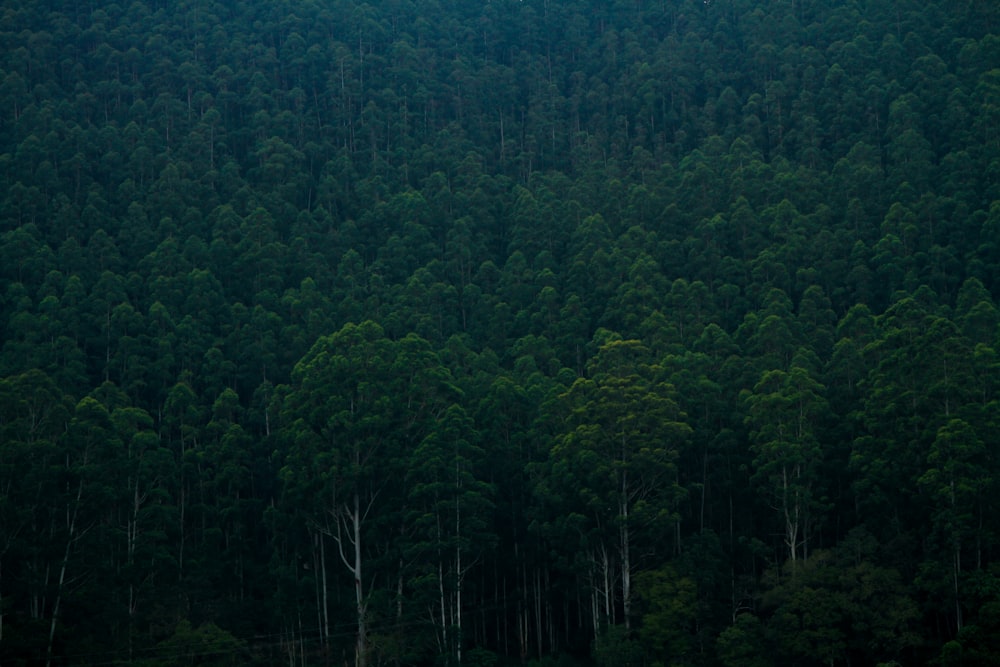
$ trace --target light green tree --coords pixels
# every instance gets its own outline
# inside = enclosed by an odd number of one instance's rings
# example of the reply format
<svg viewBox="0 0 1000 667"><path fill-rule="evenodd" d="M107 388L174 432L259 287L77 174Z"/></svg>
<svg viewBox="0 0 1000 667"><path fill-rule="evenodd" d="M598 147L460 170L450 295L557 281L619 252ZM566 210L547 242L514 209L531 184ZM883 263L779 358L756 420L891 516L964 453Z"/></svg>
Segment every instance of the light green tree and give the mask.
<svg viewBox="0 0 1000 667"><path fill-rule="evenodd" d="M602 608L604 621L615 621L615 600L620 599L626 629L632 624L633 576L640 562L635 553L636 541L644 543L651 531L668 531L676 521L676 505L683 492L676 478L675 462L691 431L676 403L673 386L663 380L663 369L649 363L645 347L637 340L623 340L612 334L588 366L589 377L578 379L561 398L567 406L566 431L558 436L550 454L552 480L586 520L591 560L595 568L594 609ZM617 581L618 591L612 590L612 581Z"/></svg>
<svg viewBox="0 0 1000 667"><path fill-rule="evenodd" d="M961 632L963 625L963 613L960 588L960 581L963 570L963 548L975 539L977 531L982 524L982 506L985 494L992 480L987 466L988 454L986 447L973 428L962 419L951 419L939 428L927 458L928 469L918 480L919 484L931 497L931 515L935 534L949 560L950 581L953 599L956 630Z"/></svg>
<svg viewBox="0 0 1000 667"><path fill-rule="evenodd" d="M425 341L412 334L398 341L389 339L378 324L367 320L359 325L347 324L340 331L320 339L293 370L293 387L282 414L290 450L281 472L285 502L304 515L320 537L320 564L323 583L319 602L324 638L329 634L329 602L325 587L326 553L323 544L330 539L337 555L353 581L356 620L355 665L362 667L368 664L369 643L368 630L372 560L391 538L384 533L386 518L402 510L403 488L397 481L405 477L404 466L428 431L429 424L446 409L444 397L453 391L447 372Z"/></svg>
<svg viewBox="0 0 1000 667"><path fill-rule="evenodd" d="M814 521L820 495L818 472L821 459L821 450L818 438L819 423L828 410L823 387L809 372L804 355L800 350L788 371L770 370L764 372L752 392L744 391L743 398L748 410L746 420L752 442L754 478L779 516L789 559L793 562L808 557L809 530Z"/></svg>

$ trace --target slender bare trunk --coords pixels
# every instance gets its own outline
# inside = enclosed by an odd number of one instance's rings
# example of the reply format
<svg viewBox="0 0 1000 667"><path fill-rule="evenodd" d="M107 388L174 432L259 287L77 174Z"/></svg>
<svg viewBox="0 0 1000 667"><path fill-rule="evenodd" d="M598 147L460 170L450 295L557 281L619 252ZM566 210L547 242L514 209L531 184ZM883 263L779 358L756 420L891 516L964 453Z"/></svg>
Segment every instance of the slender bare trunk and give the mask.
<svg viewBox="0 0 1000 667"><path fill-rule="evenodd" d="M438 570L439 602L439 616L441 628L442 638L441 644L443 652L447 655L450 651L448 637L446 610L443 565L439 557Z"/></svg>
<svg viewBox="0 0 1000 667"><path fill-rule="evenodd" d="M621 527L620 531L621 537L623 610L626 631L630 630L631 618L631 577L630 554L629 512L627 480L627 472L623 472L620 509L621 517Z"/></svg>
<svg viewBox="0 0 1000 667"><path fill-rule="evenodd" d="M528 634L528 608L526 600L522 600L519 604L518 619L518 626L520 645L520 653L522 662L526 661L528 653L528 645L529 641ZM522 595L526 598L528 594L528 589L526 571L526 566L522 563L521 569L522 583Z"/></svg>
<svg viewBox="0 0 1000 667"><path fill-rule="evenodd" d="M596 640L599 634L600 624L600 610L598 590L596 579L592 569L591 580L591 594L590 598L591 608L592 625L594 638Z"/></svg>
<svg viewBox="0 0 1000 667"><path fill-rule="evenodd" d="M334 511L333 515L336 531L332 536L337 545L340 558L353 577L354 581L357 623L355 667L367 667L367 630L366 619L367 607L363 585L362 526L367 509L362 511L360 494L355 491L350 505L345 503ZM345 542L350 544L353 548L349 556L345 548Z"/></svg>
<svg viewBox="0 0 1000 667"><path fill-rule="evenodd" d="M134 487L132 511L129 517L127 529L127 563L131 566L134 562L135 552L137 547L139 518L139 511L145 496L139 494L139 482L137 477ZM138 606L138 591L133 581L129 581L129 588L128 610L129 616L128 642L129 660L133 658L133 643L134 621Z"/></svg>
<svg viewBox="0 0 1000 667"><path fill-rule="evenodd" d="M782 468L782 501L785 524L785 540L793 566L793 571L797 558L797 549L799 525L799 502L796 491L792 490L787 468Z"/></svg>
<svg viewBox="0 0 1000 667"><path fill-rule="evenodd" d="M536 568L533 575L534 602L537 657L541 660L543 653L543 637L542 624L543 622L541 610L541 596L540 575L538 569Z"/></svg>
<svg viewBox="0 0 1000 667"><path fill-rule="evenodd" d="M79 508L82 497L83 483L82 478L78 483L77 493L73 508L69 515L68 533L56 591L56 595L50 625L50 631L48 641L46 667L51 667L55 633L60 609L61 601L72 545L76 538L76 526Z"/></svg>
<svg viewBox="0 0 1000 667"><path fill-rule="evenodd" d="M325 558L325 542L322 534L319 535L320 549L320 565L322 588L322 596L323 624L322 628L323 634L323 642L325 647L329 637L329 616L328 593L327 576Z"/></svg>
<svg viewBox="0 0 1000 667"><path fill-rule="evenodd" d="M359 493L354 493L353 521L354 537L354 570L358 625L356 649L356 667L366 667L367 663L366 606L364 597L362 575L361 526L362 520Z"/></svg>
<svg viewBox="0 0 1000 667"><path fill-rule="evenodd" d="M318 573L320 567L320 560L317 551L317 540L322 539L318 532L313 537L313 547L311 551L312 561L312 570L317 573L313 578L314 584L315 609L317 617L317 626L320 632L321 643L323 642L322 631L323 627L321 582Z"/></svg>
<svg viewBox="0 0 1000 667"><path fill-rule="evenodd" d="M614 624L614 609L611 600L611 582L610 561L606 547L602 544L601 551L602 558L603 580L604 614L606 623Z"/></svg>

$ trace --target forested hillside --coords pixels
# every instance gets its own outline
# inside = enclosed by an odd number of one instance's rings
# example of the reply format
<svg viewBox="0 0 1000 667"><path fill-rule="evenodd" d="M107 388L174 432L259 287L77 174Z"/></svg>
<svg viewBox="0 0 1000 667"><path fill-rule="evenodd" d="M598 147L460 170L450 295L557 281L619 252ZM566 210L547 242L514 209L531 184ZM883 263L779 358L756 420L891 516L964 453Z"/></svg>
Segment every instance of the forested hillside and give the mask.
<svg viewBox="0 0 1000 667"><path fill-rule="evenodd" d="M0 0L0 665L531 665L535 666L1000 665L1000 5L992 0L361 0Z"/></svg>

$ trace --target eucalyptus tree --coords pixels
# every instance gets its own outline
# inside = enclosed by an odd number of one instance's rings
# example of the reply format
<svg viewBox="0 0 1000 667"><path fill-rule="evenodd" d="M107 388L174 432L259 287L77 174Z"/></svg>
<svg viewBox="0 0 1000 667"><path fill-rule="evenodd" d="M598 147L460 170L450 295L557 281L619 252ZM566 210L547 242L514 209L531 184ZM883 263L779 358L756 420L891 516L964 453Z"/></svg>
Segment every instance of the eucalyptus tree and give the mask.
<svg viewBox="0 0 1000 667"><path fill-rule="evenodd" d="M663 369L649 361L647 349L637 340L624 340L611 333L588 366L588 377L580 378L560 397L566 411L565 428L552 445L549 462L550 488L558 490L577 519L576 524L592 563L592 608L595 631L605 622L615 623L619 601L626 630L632 624L633 576L640 568L643 553L667 548L654 537L667 531L677 519L677 504L683 493L677 479L676 461L691 432L674 398L674 387L665 380Z"/></svg>
<svg viewBox="0 0 1000 667"><path fill-rule="evenodd" d="M355 664L360 667L368 665L370 608L377 567L389 567L379 560L398 547L393 542L394 517L402 516L406 496L399 481L405 478L405 467L433 422L447 407L448 399L457 395L447 372L427 342L412 334L398 340L389 339L378 324L367 320L359 325L347 324L339 332L321 338L294 368L291 387L283 411L288 452L280 473L286 510L302 515L316 538L322 587L318 595L323 638L329 637L329 602L326 587L326 543L332 544L334 559L340 561L352 581L356 615Z"/></svg>
<svg viewBox="0 0 1000 667"><path fill-rule="evenodd" d="M987 448L971 426L962 419L954 418L939 428L927 456L928 469L918 480L919 487L928 494L931 500L931 515L934 541L943 547L953 601L956 632L963 628L963 608L960 587L963 571L969 567L967 562L963 567L963 555L970 545L982 539L976 534L982 530L985 520L982 514L984 500L992 481L988 465L989 458ZM981 566L981 557L975 561L976 566Z"/></svg>
<svg viewBox="0 0 1000 667"><path fill-rule="evenodd" d="M75 539L80 535L80 525L72 521L72 530L66 531L62 512L72 512L75 505L71 494L67 496L59 482L61 470L60 441L71 419L73 403L46 374L38 369L0 380L0 519L0 603L0 628L34 624L36 633L28 633L20 640L22 649L51 653L59 604L52 602L52 573L60 570L60 564L66 565ZM18 638L9 631L0 637L0 649L5 655L12 638L16 647ZM43 627L48 633L48 651L43 641ZM52 624L44 628L48 616Z"/></svg>
<svg viewBox="0 0 1000 667"><path fill-rule="evenodd" d="M467 575L485 556L497 540L490 521L493 510L493 485L483 479L485 453L479 443L472 419L460 405L452 404L415 449L407 476L408 498L407 522L412 524L415 532L409 546L416 578L436 585L437 600L434 609L428 609L436 630L438 654L449 663L461 664L463 652L463 596Z"/></svg>
<svg viewBox="0 0 1000 667"><path fill-rule="evenodd" d="M800 558L808 558L809 531L816 519L814 515L819 506L819 474L822 448L820 442L822 420L828 410L823 387L810 373L807 356L800 350L793 359L789 370L773 369L764 371L752 391L745 391L742 396L747 407L746 422L750 429L751 447L755 456L753 461L754 479L768 499L768 503L779 514L785 546L790 560L793 564Z"/></svg>

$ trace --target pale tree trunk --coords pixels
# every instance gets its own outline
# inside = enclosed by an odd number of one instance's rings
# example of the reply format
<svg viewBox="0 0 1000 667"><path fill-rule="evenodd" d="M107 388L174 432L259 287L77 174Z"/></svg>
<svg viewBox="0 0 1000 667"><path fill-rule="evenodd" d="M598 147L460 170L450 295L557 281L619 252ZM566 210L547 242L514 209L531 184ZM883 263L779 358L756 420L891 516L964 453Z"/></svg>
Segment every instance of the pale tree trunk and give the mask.
<svg viewBox="0 0 1000 667"><path fill-rule="evenodd" d="M135 480L132 505L132 510L129 517L127 529L127 562L131 567L134 563L135 553L137 548L139 531L139 514L141 507L145 500L147 494L140 494L138 476ZM134 581L129 581L129 588L128 612L129 616L128 642L129 660L133 658L133 639L134 621L138 608L138 600L139 592Z"/></svg>
<svg viewBox="0 0 1000 667"><path fill-rule="evenodd" d="M78 513L83 491L83 479L78 482L77 493L73 508L68 517L68 533L56 591L56 595L51 618L49 635L48 639L46 667L51 666L54 641L64 584L72 547L77 537L76 533Z"/></svg>
<svg viewBox="0 0 1000 667"><path fill-rule="evenodd" d="M450 652L450 648L448 638L446 607L446 599L444 584L444 575L442 559L439 557L438 568L439 602L439 619L442 637L441 642L441 651L446 655Z"/></svg>
<svg viewBox="0 0 1000 667"><path fill-rule="evenodd" d="M529 650L528 623L528 608L526 598L528 594L527 578L526 573L526 567L524 563L521 564L522 594L522 599L518 604L518 629L521 661L526 662Z"/></svg>
<svg viewBox="0 0 1000 667"><path fill-rule="evenodd" d="M337 544L341 560L353 576L355 589L357 624L355 667L367 667L367 650L366 603L363 586L362 527L364 518L371 506L371 503L362 511L360 493L354 492L352 506L343 505L335 515L337 529L333 537ZM345 550L345 542L353 547L350 558Z"/></svg>
<svg viewBox="0 0 1000 667"><path fill-rule="evenodd" d="M541 611L541 591L539 570L535 567L532 578L533 586L533 597L535 616L535 625L537 656L541 660L543 653L543 634L542 629L543 621Z"/></svg>
<svg viewBox="0 0 1000 667"><path fill-rule="evenodd" d="M600 627L600 608L597 583L592 570L591 577L591 593L590 600L594 640L598 638ZM592 563L595 562L592 555Z"/></svg>
<svg viewBox="0 0 1000 667"><path fill-rule="evenodd" d="M316 619L317 627L319 630L321 641L324 645L323 638L322 599L323 594L322 587L322 583L319 575L320 563L320 559L318 555L318 540L322 539L318 532L312 535L312 547L311 551L312 565L312 570L317 575L313 577Z"/></svg>
<svg viewBox="0 0 1000 667"><path fill-rule="evenodd" d="M626 520L621 529L622 535L622 579L623 611L625 627L628 631L631 626L631 582L630 557L629 530L627 524L627 503L624 508L626 512L625 516Z"/></svg>
<svg viewBox="0 0 1000 667"><path fill-rule="evenodd" d="M606 548L602 543L601 550L602 562L603 584L604 612L606 622L611 625L615 625L614 606L612 602L612 576L610 559Z"/></svg>
<svg viewBox="0 0 1000 667"><path fill-rule="evenodd" d="M519 604L517 621L518 627L519 648L521 663L526 662L528 654L527 620L526 609L523 602Z"/></svg>
<svg viewBox="0 0 1000 667"><path fill-rule="evenodd" d="M623 611L626 631L630 631L631 625L631 576L630 553L629 512L629 503L627 481L627 472L623 472L620 505L620 536L621 542Z"/></svg>
<svg viewBox="0 0 1000 667"><path fill-rule="evenodd" d="M435 512L435 536L437 541L438 589L438 602L437 619L435 623L433 609L431 614L433 624L440 627L440 635L436 634L440 654L450 658L451 647L449 642L448 623L448 605L445 584L444 555L441 550L442 538L442 521L440 513Z"/></svg>
<svg viewBox="0 0 1000 667"><path fill-rule="evenodd" d="M361 526L360 501L359 496L355 492L354 499L353 525L354 533L354 571L358 624L356 650L356 667L366 667L367 661L367 649L366 604L364 596L362 574Z"/></svg>
<svg viewBox="0 0 1000 667"><path fill-rule="evenodd" d="M789 550L790 558L794 567L797 560L797 550L799 526L799 501L797 492L792 490L788 477L788 468L782 467L782 497L782 501L785 524L785 543Z"/></svg>
<svg viewBox="0 0 1000 667"><path fill-rule="evenodd" d="M318 558L314 547L314 566L319 572L315 578L318 586L317 597L318 616L321 639L324 650L328 650L328 645L330 633L329 626L329 608L326 559L325 554L325 547L324 530L318 530L316 536L319 545Z"/></svg>
<svg viewBox="0 0 1000 667"><path fill-rule="evenodd" d="M325 545L322 534L320 537L320 563L323 592L323 619L324 623L323 627L324 643L328 642L329 634L329 615L328 592L327 577L325 555Z"/></svg>

